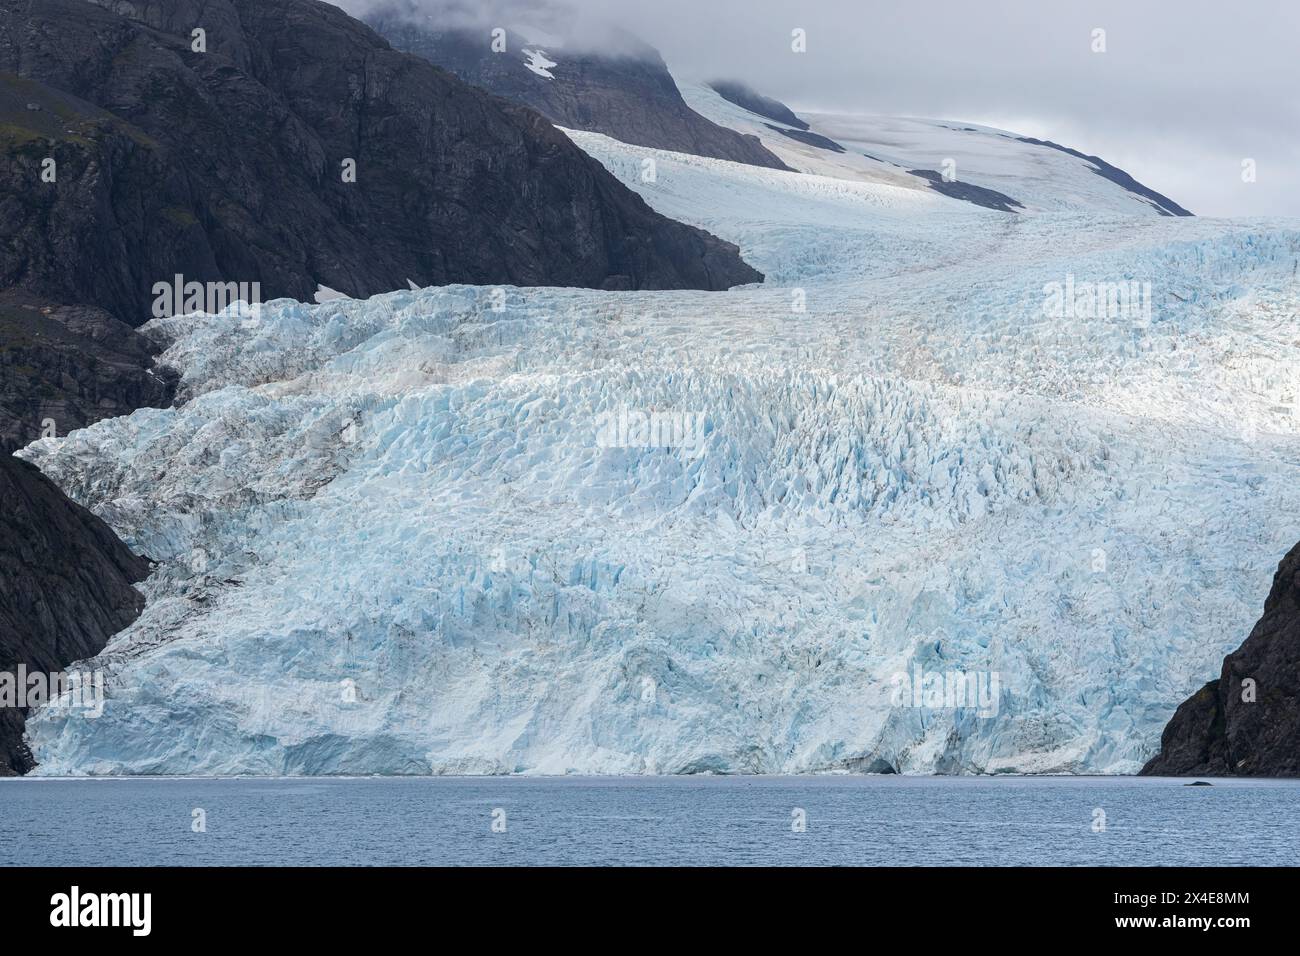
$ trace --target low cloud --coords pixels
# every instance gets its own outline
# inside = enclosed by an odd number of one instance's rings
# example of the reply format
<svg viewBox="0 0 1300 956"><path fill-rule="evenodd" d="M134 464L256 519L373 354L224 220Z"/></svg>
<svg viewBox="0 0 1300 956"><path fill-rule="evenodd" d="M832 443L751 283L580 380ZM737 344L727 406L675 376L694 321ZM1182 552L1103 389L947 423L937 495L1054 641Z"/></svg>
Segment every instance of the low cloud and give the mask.
<svg viewBox="0 0 1300 956"><path fill-rule="evenodd" d="M557 16L557 5L536 0L401 0L441 23L476 26L552 23L576 45L612 51L618 34L600 24L621 26L657 47L680 76L699 79L728 75L805 110L884 113L982 122L1057 141L1109 160L1201 215L1300 214L1300 70L1293 45L1300 32L1300 5L1281 0L1242 0L1234 5L1208 0L1136 4L1128 0L1096 0L1086 5L1045 4L1034 0L930 0L923 7L866 0L655 0L575 0ZM389 0L338 0L338 5L362 16ZM807 53L791 51L791 30L806 31ZM1241 169L1245 158L1256 161L1256 182L1242 182ZM1105 52L1096 52L1095 30L1105 30Z"/></svg>

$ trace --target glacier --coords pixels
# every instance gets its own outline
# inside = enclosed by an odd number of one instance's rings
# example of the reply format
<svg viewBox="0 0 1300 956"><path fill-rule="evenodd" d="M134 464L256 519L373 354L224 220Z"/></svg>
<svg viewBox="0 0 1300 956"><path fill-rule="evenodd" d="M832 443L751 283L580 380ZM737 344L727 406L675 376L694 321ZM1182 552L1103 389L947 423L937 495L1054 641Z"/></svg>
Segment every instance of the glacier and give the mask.
<svg viewBox="0 0 1300 956"><path fill-rule="evenodd" d="M46 707L27 722L38 774L622 774L703 772L1128 773L1152 754L1168 716L1251 628L1278 558L1300 537L1299 221L1170 219L1049 189L1004 191L1032 203L1026 214L1000 214L872 175L783 172L625 145L595 133L568 134L659 211L734 241L767 282L723 293L450 287L398 291L363 301L342 298L154 320L144 327L182 377L177 407L145 410L30 446L22 453L156 563L143 615L92 663L107 675L102 716ZM1064 281L1150 284L1151 315L1047 316L1044 290ZM899 700L899 674L996 675L993 712ZM1087 189L1123 192L1083 169ZM690 423L653 434L635 423Z"/></svg>

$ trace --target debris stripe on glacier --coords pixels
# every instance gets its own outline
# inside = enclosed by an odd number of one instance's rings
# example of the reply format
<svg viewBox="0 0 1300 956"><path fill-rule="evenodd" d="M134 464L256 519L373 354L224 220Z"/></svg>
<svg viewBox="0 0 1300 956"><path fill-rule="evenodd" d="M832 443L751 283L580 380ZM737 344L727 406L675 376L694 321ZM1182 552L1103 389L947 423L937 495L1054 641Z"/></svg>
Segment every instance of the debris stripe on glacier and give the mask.
<svg viewBox="0 0 1300 956"><path fill-rule="evenodd" d="M112 696L98 721L46 712L29 723L41 773L300 773L804 771L881 761L901 771L1131 771L1148 755L1168 714L1254 620L1272 561L1296 539L1295 431L1263 391L1232 398L1294 360L1293 224L1163 221L1131 227L1073 217L1013 227L981 209L949 219L947 203L895 216L867 212L856 188L667 154L646 199L700 217L807 286L809 313L790 314L789 289L767 286L723 295L508 289L499 313L491 290L454 287L312 306L273 302L253 330L233 316L183 317L150 323L183 375L181 408L145 411L32 447L25 454L161 564L144 615L105 650ZM1066 264L1081 275L1158 272L1190 294L1161 301L1145 336L1100 320L1053 327L1037 314L1043 286ZM997 718L888 706L889 678L912 667L998 671L1004 695ZM700 410L707 418L705 451L600 447L597 416L620 407ZM591 141L595 154L624 152L631 175L645 150ZM1233 412L1267 426L1248 444ZM812 258L786 250L819 235ZM810 187L827 195L802 215Z"/></svg>

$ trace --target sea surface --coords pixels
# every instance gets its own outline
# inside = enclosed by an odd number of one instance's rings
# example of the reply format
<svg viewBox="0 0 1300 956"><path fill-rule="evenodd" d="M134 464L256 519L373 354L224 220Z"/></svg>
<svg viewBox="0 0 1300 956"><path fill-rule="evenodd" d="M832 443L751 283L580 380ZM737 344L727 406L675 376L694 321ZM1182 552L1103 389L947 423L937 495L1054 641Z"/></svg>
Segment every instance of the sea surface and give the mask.
<svg viewBox="0 0 1300 956"><path fill-rule="evenodd" d="M0 780L0 865L934 865L1300 865L1300 781L1228 780L1203 788L1164 778L815 776L811 777L693 777L644 778L145 778Z"/></svg>

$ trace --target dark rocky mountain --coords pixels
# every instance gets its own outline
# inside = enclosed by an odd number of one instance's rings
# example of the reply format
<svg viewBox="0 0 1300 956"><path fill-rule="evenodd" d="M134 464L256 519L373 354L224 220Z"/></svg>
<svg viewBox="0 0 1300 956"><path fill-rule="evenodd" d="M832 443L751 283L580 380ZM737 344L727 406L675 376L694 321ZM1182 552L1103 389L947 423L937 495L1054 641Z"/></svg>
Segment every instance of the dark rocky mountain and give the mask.
<svg viewBox="0 0 1300 956"><path fill-rule="evenodd" d="M1239 649L1225 657L1219 678L1208 683L1179 706L1162 735L1160 752L1140 771L1145 775L1193 776L1300 776L1300 543L1282 559L1260 620Z"/></svg>
<svg viewBox="0 0 1300 956"><path fill-rule="evenodd" d="M143 406L166 407L171 401L176 380L166 372L152 367L156 349L142 335L102 310L91 307L52 305L18 290L0 293L0 450L21 447L47 434L62 435L107 416L124 414Z"/></svg>
<svg viewBox="0 0 1300 956"><path fill-rule="evenodd" d="M765 125L774 131L791 139L822 149L837 153L846 153L847 149L837 142L820 134L808 130L790 129L776 126L770 123Z"/></svg>
<svg viewBox="0 0 1300 956"><path fill-rule="evenodd" d="M310 0L0 0L0 177L7 185L0 206L0 288L19 287L54 301L97 306L136 326L148 318L154 284L182 274L188 282L260 282L262 298L311 298L319 283L357 297L402 287L457 282L651 289L718 289L761 279L728 243L657 214L537 114L486 95L417 57L403 54L335 6ZM46 159L55 161L56 182L43 181ZM195 52L194 30L202 30L207 52ZM344 182L347 160L356 161L355 182Z"/></svg>
<svg viewBox="0 0 1300 956"><path fill-rule="evenodd" d="M1023 204L1017 200L998 191L955 180L951 181L945 179L941 173L933 170L914 169L907 172L926 181L930 189L946 196L998 211L1009 212L1024 208Z"/></svg>
<svg viewBox="0 0 1300 956"><path fill-rule="evenodd" d="M97 654L112 635L133 622L144 602L132 586L148 574L148 561L133 554L100 519L70 500L34 467L11 456L12 451L50 432L60 435L103 418L126 414L144 405L169 405L175 386L174 377L152 367L155 349L143 336L105 312L91 307L50 304L18 290L0 293L0 511L0 673L16 674L20 663L30 673L47 673ZM0 776L27 772L33 763L23 742L24 710L0 705Z"/></svg>
<svg viewBox="0 0 1300 956"><path fill-rule="evenodd" d="M808 131L810 126L785 105L779 101L763 95L739 81L717 80L707 84L716 92L726 100L755 114L803 131Z"/></svg>
<svg viewBox="0 0 1300 956"><path fill-rule="evenodd" d="M627 143L778 169L789 169L756 138L723 127L698 114L686 104L658 51L623 32L612 31L606 52L552 47L529 41L527 28L507 31L505 51L494 53L488 29L444 29L428 16L412 12L410 4L391 6L368 17L368 22L398 49L413 53L452 72L465 81L513 102L531 107L561 127L602 133Z"/></svg>
<svg viewBox="0 0 1300 956"><path fill-rule="evenodd" d="M56 486L31 465L13 457L5 450L0 457L0 542L0 672L17 673L18 665L45 673L98 654L112 635L129 625L143 609L144 599L132 586L146 578L150 562L132 553L99 518L67 499ZM25 711L12 707L0 707L0 776L24 773L32 767L31 755L22 741Z"/></svg>

